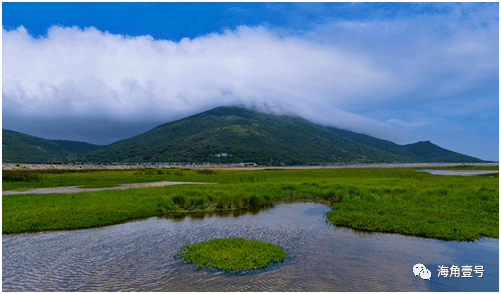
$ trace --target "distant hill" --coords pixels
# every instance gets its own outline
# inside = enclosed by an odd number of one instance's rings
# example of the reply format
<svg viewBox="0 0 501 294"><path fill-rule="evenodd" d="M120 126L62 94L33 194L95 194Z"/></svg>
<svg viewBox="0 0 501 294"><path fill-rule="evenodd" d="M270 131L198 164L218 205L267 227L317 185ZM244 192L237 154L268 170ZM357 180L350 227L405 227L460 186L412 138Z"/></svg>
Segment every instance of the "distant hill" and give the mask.
<svg viewBox="0 0 501 294"><path fill-rule="evenodd" d="M399 145L390 141L380 139L363 134L361 134L345 130L341 130L333 127L323 127L333 132L341 135L345 137L386 151L395 154L402 156L408 159L409 162L431 162L454 163L462 163L487 162L474 157L465 155L445 149L434 144L429 141L421 141L416 143L404 145Z"/></svg>
<svg viewBox="0 0 501 294"><path fill-rule="evenodd" d="M378 139L370 136L328 127L318 126L296 115L280 115L262 112L240 107L220 107L179 120L161 125L149 131L134 137L116 142L106 147L83 155L80 160L92 162L201 162L221 163L255 162L259 164L274 165L282 163L288 165L302 165L326 163L351 163L360 162L364 163L387 162L449 162L453 159L457 159L461 162L483 162L482 160L446 150L435 145L417 143L402 146L389 141Z"/></svg>
<svg viewBox="0 0 501 294"><path fill-rule="evenodd" d="M324 127L332 132L353 140L385 151L394 154L404 157L407 160L404 162L423 162L424 158L420 157L420 156L406 150L403 146L387 140L380 139L367 135L339 129L332 127Z"/></svg>
<svg viewBox="0 0 501 294"><path fill-rule="evenodd" d="M246 108L245 107L220 107L179 120L161 125L140 135L113 143L107 146L100 146L82 142L44 139L8 130L2 130L2 140L3 162L30 163L75 161L111 163L116 162L127 163L144 162L229 163L252 162L268 165L303 165L329 163L373 163L396 162L486 162L479 159L444 149L428 141L405 145L400 145L370 136L336 128L316 125L296 115L280 115L262 112Z"/></svg>
<svg viewBox="0 0 501 294"><path fill-rule="evenodd" d="M415 143L401 146L402 148L419 157L420 157L422 162L438 162L455 163L460 162L464 163L479 162L483 162L477 158L472 157L448 150L440 147L434 144L429 141L422 141Z"/></svg>
<svg viewBox="0 0 501 294"><path fill-rule="evenodd" d="M104 146L100 146L81 142L45 139L13 131L2 129L2 162L7 163L31 163L54 162L63 162L75 160L78 154L88 152L92 150L96 150Z"/></svg>
<svg viewBox="0 0 501 294"><path fill-rule="evenodd" d="M105 148L89 153L84 156L88 161L95 162L191 162L200 163L205 162L220 163L255 162L259 164L271 164L302 165L332 162L383 162L404 161L405 158L346 138L309 122L299 116L265 113L239 107L219 107L214 109L176 121L164 124L137 136L111 144ZM228 156L215 156L222 153Z"/></svg>

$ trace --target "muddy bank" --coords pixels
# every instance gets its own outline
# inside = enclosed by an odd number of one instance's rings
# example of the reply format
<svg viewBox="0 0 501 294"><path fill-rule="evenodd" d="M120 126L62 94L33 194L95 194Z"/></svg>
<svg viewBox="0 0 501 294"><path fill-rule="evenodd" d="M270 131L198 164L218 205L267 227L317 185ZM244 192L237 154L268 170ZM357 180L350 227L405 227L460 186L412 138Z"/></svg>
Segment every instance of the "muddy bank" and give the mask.
<svg viewBox="0 0 501 294"><path fill-rule="evenodd" d="M78 188L79 186L58 187L52 188L39 188L30 190L22 191L2 191L2 195L25 194L37 194L60 193L73 193L93 191L108 190L120 190L132 188L155 187L171 185L190 184L216 184L218 183L198 182L176 182L163 181L159 182L136 183L128 184L122 184L116 187L92 188Z"/></svg>

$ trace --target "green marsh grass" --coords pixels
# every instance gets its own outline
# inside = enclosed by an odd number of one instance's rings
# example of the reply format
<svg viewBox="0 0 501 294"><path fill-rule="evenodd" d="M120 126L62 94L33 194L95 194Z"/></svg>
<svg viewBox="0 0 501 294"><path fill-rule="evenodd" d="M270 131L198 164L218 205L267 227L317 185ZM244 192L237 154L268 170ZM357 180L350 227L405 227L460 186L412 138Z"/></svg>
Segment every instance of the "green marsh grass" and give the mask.
<svg viewBox="0 0 501 294"><path fill-rule="evenodd" d="M248 171L214 170L210 172L202 172L195 170L162 170L162 173L132 170L122 171L100 171L77 173L46 173L39 182L3 182L4 187L9 184L16 184L17 189L41 187L52 187L61 182L68 185L91 184L115 184L158 181L218 182L218 185L184 185L62 194L23 194L2 196L2 233L17 233L53 230L70 230L110 225L148 217L207 211L231 211L272 207L275 203L312 201L331 205L332 211L327 213L327 220L336 225L377 232L388 232L447 240L466 240L471 241L484 237L499 238L499 174L472 176L443 176L414 172L415 168L396 168L391 169L321 169L299 170L252 170Z"/></svg>
<svg viewBox="0 0 501 294"><path fill-rule="evenodd" d="M178 170L158 169L108 170L57 170L28 171L3 171L2 178L3 191L14 190L17 188L35 188L52 187L75 186L84 185L80 188L91 188L114 187L121 184L150 182L159 181L190 181L190 178L184 177L185 171ZM30 181L23 181L22 179L15 181L9 180L20 176L25 177L29 177Z"/></svg>
<svg viewBox="0 0 501 294"><path fill-rule="evenodd" d="M13 171L3 171L2 174L2 181L3 183L24 182L34 183L38 182L43 179L43 176L39 173L35 173L25 170L15 170Z"/></svg>
<svg viewBox="0 0 501 294"><path fill-rule="evenodd" d="M207 268L211 270L220 269L226 272L230 272L247 271L252 269L263 268L274 262L282 262L286 257L286 253L280 246L255 240L249 240L241 238L226 238L220 239L216 238L208 241L201 242L197 242L190 244L188 243L181 247L173 256L174 258L183 257L179 262L185 262L193 264L197 270Z"/></svg>

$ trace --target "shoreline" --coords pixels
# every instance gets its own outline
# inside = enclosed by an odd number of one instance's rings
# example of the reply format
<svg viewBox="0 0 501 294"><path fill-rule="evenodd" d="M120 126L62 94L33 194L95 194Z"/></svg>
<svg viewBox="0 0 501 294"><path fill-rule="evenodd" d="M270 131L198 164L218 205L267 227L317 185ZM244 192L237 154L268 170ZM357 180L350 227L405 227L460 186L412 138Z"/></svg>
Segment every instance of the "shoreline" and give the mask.
<svg viewBox="0 0 501 294"><path fill-rule="evenodd" d="M337 164L327 165L305 166L256 166L243 167L237 164L219 165L145 165L78 165L56 164L32 164L10 163L2 163L2 170L60 170L86 170L90 169L105 170L124 170L135 169L153 168L155 169L166 168L201 169L228 170L253 170L276 169L331 169L354 168L389 168L412 167L422 168L423 167L445 167L468 166L499 166L499 163L384 163L362 164Z"/></svg>

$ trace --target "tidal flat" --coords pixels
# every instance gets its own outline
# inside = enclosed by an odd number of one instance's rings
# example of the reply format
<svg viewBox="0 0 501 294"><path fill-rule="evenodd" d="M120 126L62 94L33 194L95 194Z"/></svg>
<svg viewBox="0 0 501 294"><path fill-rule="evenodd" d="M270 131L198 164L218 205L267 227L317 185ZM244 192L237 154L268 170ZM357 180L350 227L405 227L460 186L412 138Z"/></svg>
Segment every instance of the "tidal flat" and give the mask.
<svg viewBox="0 0 501 294"><path fill-rule="evenodd" d="M64 171L11 171L3 173L3 190L67 186L98 187L108 187L130 183L164 181L187 182L218 182L216 185L190 185L157 187L62 194L39 194L5 195L2 201L2 234L8 234L81 229L112 225L155 216L166 217L192 212L228 211L269 208L277 204L309 201L329 205L332 210L326 213L327 221L338 226L368 231L393 233L444 240L473 241L485 237L499 238L499 174L468 176L440 176L416 172L414 168L353 168L349 169L273 169L251 170L211 170L167 169ZM495 166L482 169L499 169Z"/></svg>

